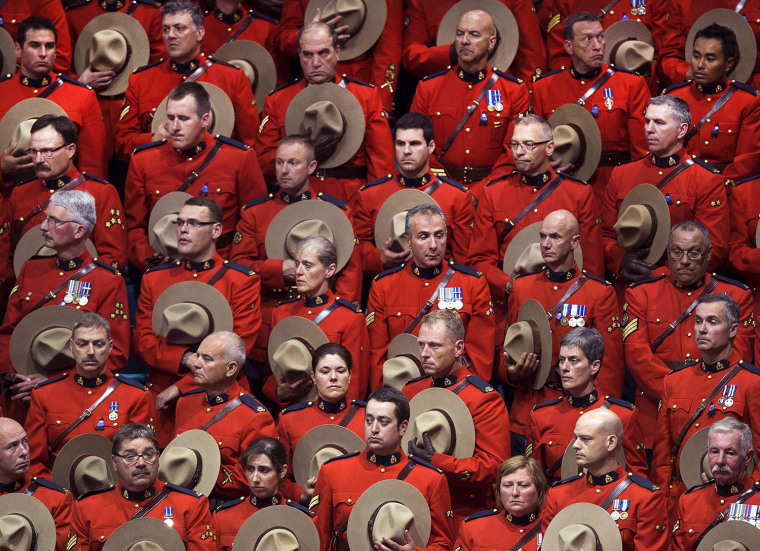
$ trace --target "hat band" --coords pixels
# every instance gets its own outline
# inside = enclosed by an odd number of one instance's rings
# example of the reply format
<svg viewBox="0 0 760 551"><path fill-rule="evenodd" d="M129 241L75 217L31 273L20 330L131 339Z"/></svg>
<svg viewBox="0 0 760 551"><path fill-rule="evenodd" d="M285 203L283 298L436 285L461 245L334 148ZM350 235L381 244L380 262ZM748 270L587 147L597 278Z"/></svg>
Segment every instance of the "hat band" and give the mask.
<svg viewBox="0 0 760 551"><path fill-rule="evenodd" d="M81 495L81 493L77 487L76 482L75 473L77 468L82 461L93 456L85 453L75 459L70 466L69 473L69 481L71 490L77 494L75 495Z"/></svg>
<svg viewBox="0 0 760 551"><path fill-rule="evenodd" d="M14 515L20 517L25 520L32 529L30 550L37 551L38 531L34 524L30 518L18 512L13 512L8 515Z"/></svg>
<svg viewBox="0 0 760 551"><path fill-rule="evenodd" d="M412 361L420 370L421 372L421 361L418 357L413 354L400 354L394 357L402 358L400 357L406 358Z"/></svg>
<svg viewBox="0 0 760 551"><path fill-rule="evenodd" d="M576 166L582 165L585 159L585 155L587 150L586 145L585 133L582 131L581 127L569 121L566 125L571 127L575 132L579 140L581 153L579 157L575 162Z"/></svg>
<svg viewBox="0 0 760 551"><path fill-rule="evenodd" d="M276 525L278 526L270 526L265 529L259 536L256 541L252 549L256 549L264 537L269 533L275 530L280 530L287 531L293 533L291 529L285 526ZM300 541L299 546L300 548Z"/></svg>
<svg viewBox="0 0 760 551"><path fill-rule="evenodd" d="M191 487L195 487L200 480L202 471L202 456L198 450L191 448L196 457L196 468L191 480Z"/></svg>
<svg viewBox="0 0 760 551"><path fill-rule="evenodd" d="M308 350L311 355L313 356L315 350L311 344L305 339L304 338L299 336L294 336L296 337L292 337L288 340L295 340L302 343Z"/></svg>
<svg viewBox="0 0 760 551"><path fill-rule="evenodd" d="M445 419L450 427L452 428L451 433L451 441L448 448L442 452L445 455L453 456L456 446L456 434L455 425L450 415L444 410L435 408L431 410L436 412L442 415Z"/></svg>
<svg viewBox="0 0 760 551"><path fill-rule="evenodd" d="M132 49L131 45L127 40L127 51L125 60L121 67L117 70L113 72L115 72L114 78L122 73L129 66L129 62L131 58L132 54Z"/></svg>
<svg viewBox="0 0 760 551"><path fill-rule="evenodd" d="M367 523L367 534L369 542L373 543L373 536L374 524L376 520L378 514L382 507L390 503L396 503L403 506L407 506L404 503L394 500L390 501L386 501L379 504L374 510L369 519Z"/></svg>
<svg viewBox="0 0 760 551"><path fill-rule="evenodd" d="M533 342L534 354L540 359L542 349L541 348L541 342L540 331L537 323L533 320L525 320L530 328L531 330Z"/></svg>

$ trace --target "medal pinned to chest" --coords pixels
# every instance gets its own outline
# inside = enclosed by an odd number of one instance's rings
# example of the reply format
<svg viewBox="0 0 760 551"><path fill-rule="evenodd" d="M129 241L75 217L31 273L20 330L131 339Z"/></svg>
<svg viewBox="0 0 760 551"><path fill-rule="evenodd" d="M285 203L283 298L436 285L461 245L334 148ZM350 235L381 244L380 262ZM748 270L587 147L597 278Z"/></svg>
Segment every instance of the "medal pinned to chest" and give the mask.
<svg viewBox="0 0 760 551"><path fill-rule="evenodd" d="M561 310L557 315L559 322L562 326L579 327L584 327L586 324L585 318L586 314L586 305L568 304L563 304Z"/></svg>
<svg viewBox="0 0 760 551"><path fill-rule="evenodd" d="M73 304L81 306L87 305L89 301L89 297L91 290L91 283L73 280L68 282L67 290L61 305Z"/></svg>
<svg viewBox="0 0 760 551"><path fill-rule="evenodd" d="M630 500L618 499L613 500L612 510L610 514L614 521L622 520L626 520L628 517L627 509L628 510L630 506Z"/></svg>
<svg viewBox="0 0 760 551"><path fill-rule="evenodd" d="M719 404L724 405L727 407L731 407L734 403L734 397L736 393L736 385L724 385L723 389L723 393L722 397L718 399Z"/></svg>
<svg viewBox="0 0 760 551"><path fill-rule="evenodd" d="M630 13L634 16L639 15L643 15L642 16L646 14L646 0L630 0L631 8Z"/></svg>
<svg viewBox="0 0 760 551"><path fill-rule="evenodd" d="M463 306L463 296L461 287L438 287L438 309L453 309L460 310Z"/></svg>
<svg viewBox="0 0 760 551"><path fill-rule="evenodd" d="M487 110L490 112L501 112L504 108L502 100L502 94L501 90L487 90Z"/></svg>
<svg viewBox="0 0 760 551"><path fill-rule="evenodd" d="M117 421L118 417L119 405L118 401L111 401L109 407L109 418L112 422Z"/></svg>
<svg viewBox="0 0 760 551"><path fill-rule="evenodd" d="M612 110L614 103L612 88L609 87L604 89L604 95L605 99L604 103L606 108L610 111Z"/></svg>
<svg viewBox="0 0 760 551"><path fill-rule="evenodd" d="M173 517L174 519L173 507L169 506L164 508L164 523L166 523L169 527L173 526Z"/></svg>

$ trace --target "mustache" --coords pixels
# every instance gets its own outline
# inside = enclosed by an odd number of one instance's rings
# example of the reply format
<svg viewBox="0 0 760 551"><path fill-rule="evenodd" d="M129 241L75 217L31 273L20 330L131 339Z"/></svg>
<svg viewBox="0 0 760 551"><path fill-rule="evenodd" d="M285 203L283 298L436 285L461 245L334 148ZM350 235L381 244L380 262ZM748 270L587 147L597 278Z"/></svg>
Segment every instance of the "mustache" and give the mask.
<svg viewBox="0 0 760 551"><path fill-rule="evenodd" d="M145 475L150 475L150 471L148 468L144 467L137 467L132 473L133 476L138 475L147 474Z"/></svg>
<svg viewBox="0 0 760 551"><path fill-rule="evenodd" d="M715 465L711 470L712 473L719 473L717 472L729 473L732 471L726 466Z"/></svg>
<svg viewBox="0 0 760 551"><path fill-rule="evenodd" d="M47 165L47 163L42 162L40 163L35 163L34 168L35 170L44 169L50 169L49 165Z"/></svg>

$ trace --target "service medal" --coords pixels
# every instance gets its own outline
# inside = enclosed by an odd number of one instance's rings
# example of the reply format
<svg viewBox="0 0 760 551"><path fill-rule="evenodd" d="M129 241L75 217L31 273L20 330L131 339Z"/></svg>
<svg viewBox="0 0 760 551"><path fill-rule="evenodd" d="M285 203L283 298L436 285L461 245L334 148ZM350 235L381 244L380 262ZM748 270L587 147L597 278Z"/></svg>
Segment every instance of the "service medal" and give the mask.
<svg viewBox="0 0 760 551"><path fill-rule="evenodd" d="M488 105L487 109L490 113L491 112L495 111L495 106L493 105Z"/></svg>
<svg viewBox="0 0 760 551"><path fill-rule="evenodd" d="M727 398L725 401L725 406L730 407L734 404L734 402L732 398Z"/></svg>
<svg viewBox="0 0 760 551"><path fill-rule="evenodd" d="M563 326L567 326L569 322L567 317L565 317L563 316L560 320L560 324Z"/></svg>
<svg viewBox="0 0 760 551"><path fill-rule="evenodd" d="M79 298L79 305L81 306L85 306L89 301L87 296L84 296Z"/></svg>
<svg viewBox="0 0 760 551"><path fill-rule="evenodd" d="M645 6L640 6L637 11L638 11L638 15L644 15L646 14L646 10Z"/></svg>
<svg viewBox="0 0 760 551"><path fill-rule="evenodd" d="M718 399L719 404L723 405L725 401L725 399L726 398L722 397Z"/></svg>
<svg viewBox="0 0 760 551"><path fill-rule="evenodd" d="M585 322L584 317L583 319L582 317L577 319L577 326L580 327L584 327L586 323Z"/></svg>
<svg viewBox="0 0 760 551"><path fill-rule="evenodd" d="M576 318L573 317L569 319L568 323L570 327L575 327L577 326L577 322Z"/></svg>
<svg viewBox="0 0 760 551"><path fill-rule="evenodd" d="M112 421L116 421L118 418L118 413L114 411L114 412L109 413L109 419Z"/></svg>
<svg viewBox="0 0 760 551"><path fill-rule="evenodd" d="M620 516L621 516L619 512L617 511L612 511L610 514L611 518L615 521L619 520Z"/></svg>
<svg viewBox="0 0 760 551"><path fill-rule="evenodd" d="M495 105L495 109L498 113L499 112L503 111L504 107L502 103L498 103Z"/></svg>
<svg viewBox="0 0 760 551"><path fill-rule="evenodd" d="M628 513L625 511L624 511L620 513L620 519L622 520L626 520L628 517Z"/></svg>
<svg viewBox="0 0 760 551"><path fill-rule="evenodd" d="M74 299L73 295L69 294L66 294L64 298L64 302L67 304L71 304L72 303Z"/></svg>

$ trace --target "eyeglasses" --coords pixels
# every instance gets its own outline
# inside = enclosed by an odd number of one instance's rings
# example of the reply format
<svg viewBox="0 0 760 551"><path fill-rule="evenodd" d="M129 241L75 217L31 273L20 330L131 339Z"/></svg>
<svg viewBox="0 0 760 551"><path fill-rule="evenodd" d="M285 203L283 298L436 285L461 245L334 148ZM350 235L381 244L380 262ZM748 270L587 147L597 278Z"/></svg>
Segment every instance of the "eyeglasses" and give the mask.
<svg viewBox="0 0 760 551"><path fill-rule="evenodd" d="M533 142L520 142L512 141L507 143L508 149L512 150L516 150L521 147L527 152L530 152L540 145L545 144L552 140L545 140L547 141Z"/></svg>
<svg viewBox="0 0 760 551"><path fill-rule="evenodd" d="M44 158L48 159L52 157L54 153L64 148L70 144L64 144L60 146L55 148L32 149L32 148L26 150L25 153L32 158L36 158L37 154L39 154Z"/></svg>
<svg viewBox="0 0 760 551"><path fill-rule="evenodd" d="M690 260L695 261L702 259L708 251L697 251L693 250L687 251L683 251L679 249L668 249L668 255L674 260L681 260L685 253Z"/></svg>
<svg viewBox="0 0 760 551"><path fill-rule="evenodd" d="M172 222L172 223L182 229L186 224L190 229L195 230L203 226L206 226L216 224L216 222L210 221L206 222L193 219L186 220L178 218Z"/></svg>
<svg viewBox="0 0 760 551"><path fill-rule="evenodd" d="M41 223L47 222L49 226L54 228L68 223L80 223L74 220L60 220L54 217L43 214L41 217Z"/></svg>
<svg viewBox="0 0 760 551"><path fill-rule="evenodd" d="M137 454L129 452L123 455L119 454L115 454L116 456L122 458L127 465L132 465L136 463L141 457L145 462L147 464L153 464L156 460L159 454L154 450L150 450L141 454Z"/></svg>

